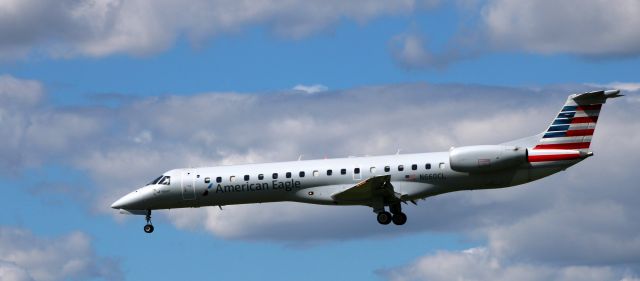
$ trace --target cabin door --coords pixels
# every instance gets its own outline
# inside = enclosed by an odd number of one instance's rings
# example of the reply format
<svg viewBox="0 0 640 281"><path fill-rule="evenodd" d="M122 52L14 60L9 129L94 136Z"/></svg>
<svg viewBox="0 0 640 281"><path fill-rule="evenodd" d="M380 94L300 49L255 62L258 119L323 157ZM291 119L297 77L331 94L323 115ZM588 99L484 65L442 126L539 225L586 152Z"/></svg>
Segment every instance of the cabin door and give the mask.
<svg viewBox="0 0 640 281"><path fill-rule="evenodd" d="M194 200L195 198L195 188L194 184L195 178L193 174L193 171L189 170L184 170L182 174L182 179L181 183L182 191L182 195L184 200Z"/></svg>

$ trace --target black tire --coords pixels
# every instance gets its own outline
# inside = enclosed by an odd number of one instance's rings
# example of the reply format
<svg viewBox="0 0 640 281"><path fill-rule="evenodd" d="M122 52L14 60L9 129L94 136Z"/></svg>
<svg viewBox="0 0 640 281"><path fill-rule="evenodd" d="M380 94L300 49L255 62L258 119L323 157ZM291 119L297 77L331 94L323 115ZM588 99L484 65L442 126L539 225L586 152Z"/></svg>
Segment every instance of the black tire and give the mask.
<svg viewBox="0 0 640 281"><path fill-rule="evenodd" d="M383 212L378 213L377 217L377 221L381 224L384 225L388 225L392 220L392 215L388 212L385 211Z"/></svg>
<svg viewBox="0 0 640 281"><path fill-rule="evenodd" d="M392 220L395 225L403 225L406 223L407 219L407 218L406 214L401 212L402 213L394 214Z"/></svg>
<svg viewBox="0 0 640 281"><path fill-rule="evenodd" d="M148 224L144 226L144 232L147 233L151 233L155 230L154 229L153 225L149 224Z"/></svg>

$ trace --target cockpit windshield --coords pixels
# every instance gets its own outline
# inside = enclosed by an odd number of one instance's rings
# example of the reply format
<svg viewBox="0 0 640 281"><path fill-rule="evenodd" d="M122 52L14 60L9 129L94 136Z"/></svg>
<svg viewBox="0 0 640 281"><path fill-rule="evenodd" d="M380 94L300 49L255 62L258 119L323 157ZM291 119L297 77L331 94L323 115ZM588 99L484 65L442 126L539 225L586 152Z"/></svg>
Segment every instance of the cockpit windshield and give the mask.
<svg viewBox="0 0 640 281"><path fill-rule="evenodd" d="M170 176L165 176L157 183L159 184L166 185L170 185Z"/></svg>
<svg viewBox="0 0 640 281"><path fill-rule="evenodd" d="M160 176L149 183L146 185L152 185L159 184L166 185L170 185L170 176L162 176L164 175Z"/></svg>
<svg viewBox="0 0 640 281"><path fill-rule="evenodd" d="M153 185L158 183L163 177L162 175L160 176L149 183L146 185Z"/></svg>

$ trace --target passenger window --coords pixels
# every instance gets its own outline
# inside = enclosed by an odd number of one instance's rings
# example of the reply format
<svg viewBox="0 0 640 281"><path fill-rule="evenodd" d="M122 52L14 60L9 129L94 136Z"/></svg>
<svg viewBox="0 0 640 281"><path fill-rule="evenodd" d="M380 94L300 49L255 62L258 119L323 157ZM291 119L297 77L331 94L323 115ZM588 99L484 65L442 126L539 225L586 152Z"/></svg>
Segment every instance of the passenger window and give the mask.
<svg viewBox="0 0 640 281"><path fill-rule="evenodd" d="M370 173L373 174L377 173L376 172L376 167L371 167L370 169Z"/></svg>
<svg viewBox="0 0 640 281"><path fill-rule="evenodd" d="M445 169L445 163L444 162L440 162L439 164L439 168L441 169Z"/></svg>
<svg viewBox="0 0 640 281"><path fill-rule="evenodd" d="M431 170L431 165L432 164L429 163L425 164L425 169L429 170L430 168Z"/></svg>
<svg viewBox="0 0 640 281"><path fill-rule="evenodd" d="M272 179L277 179L278 177L278 173L273 173L272 175Z"/></svg>
<svg viewBox="0 0 640 281"><path fill-rule="evenodd" d="M249 181L250 180L250 176L249 175L245 175L244 178L245 181Z"/></svg>
<svg viewBox="0 0 640 281"><path fill-rule="evenodd" d="M341 169L341 175L346 175L346 169Z"/></svg>
<svg viewBox="0 0 640 281"><path fill-rule="evenodd" d="M411 169L413 170L417 170L417 164L412 164Z"/></svg>
<svg viewBox="0 0 640 281"><path fill-rule="evenodd" d="M236 177L234 176L230 176L230 182L235 182Z"/></svg>
<svg viewBox="0 0 640 281"><path fill-rule="evenodd" d="M384 169L385 172L389 172L390 170L390 166L385 166Z"/></svg>
<svg viewBox="0 0 640 281"><path fill-rule="evenodd" d="M204 180L205 183L210 183L210 178L208 177L207 176Z"/></svg>
<svg viewBox="0 0 640 281"><path fill-rule="evenodd" d="M300 171L299 173L299 177L304 177L305 176L305 172L304 171Z"/></svg>
<svg viewBox="0 0 640 281"><path fill-rule="evenodd" d="M404 170L404 166L403 165L399 165L398 167L398 171L403 171Z"/></svg>
<svg viewBox="0 0 640 281"><path fill-rule="evenodd" d="M291 172L286 172L286 178L291 178Z"/></svg>
<svg viewBox="0 0 640 281"><path fill-rule="evenodd" d="M360 172L360 168L354 168L354 174L359 174Z"/></svg>
<svg viewBox="0 0 640 281"><path fill-rule="evenodd" d="M263 174L259 174L258 177L259 180L263 180L264 179L264 175Z"/></svg>
<svg viewBox="0 0 640 281"><path fill-rule="evenodd" d="M326 174L328 175L326 176L331 176L332 175L332 171L330 168L329 170L327 170Z"/></svg>
<svg viewBox="0 0 640 281"><path fill-rule="evenodd" d="M222 181L222 177L217 177L216 180L217 183L221 183Z"/></svg>
<svg viewBox="0 0 640 281"><path fill-rule="evenodd" d="M314 170L313 172L313 176L316 177L320 174L319 173L318 170Z"/></svg>

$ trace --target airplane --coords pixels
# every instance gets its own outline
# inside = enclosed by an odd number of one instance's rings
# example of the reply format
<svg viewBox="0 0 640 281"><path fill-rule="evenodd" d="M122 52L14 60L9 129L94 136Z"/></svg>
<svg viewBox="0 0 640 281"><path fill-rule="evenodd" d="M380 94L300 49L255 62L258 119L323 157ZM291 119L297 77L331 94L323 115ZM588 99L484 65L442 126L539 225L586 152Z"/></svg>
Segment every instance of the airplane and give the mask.
<svg viewBox="0 0 640 281"><path fill-rule="evenodd" d="M144 186L124 196L110 206L124 214L145 215L146 223L144 231L151 234L154 230L151 220L151 210L213 206L221 207L227 205L290 201L326 205L359 205L371 207L376 215L378 223L401 225L407 223L407 216L402 211L402 204L413 203L420 199L455 191L502 188L519 185L540 179L564 170L593 155L589 148L602 105L610 98L621 97L620 90L602 90L570 95L559 112L545 131L536 135L495 145L479 145L458 147L442 152L328 159L177 169L168 171Z"/></svg>

